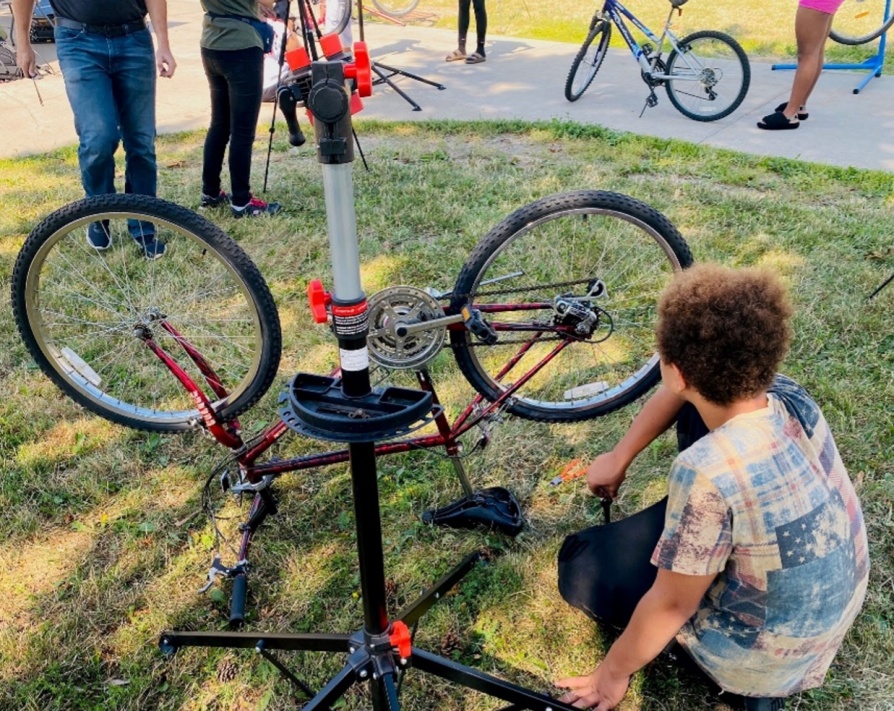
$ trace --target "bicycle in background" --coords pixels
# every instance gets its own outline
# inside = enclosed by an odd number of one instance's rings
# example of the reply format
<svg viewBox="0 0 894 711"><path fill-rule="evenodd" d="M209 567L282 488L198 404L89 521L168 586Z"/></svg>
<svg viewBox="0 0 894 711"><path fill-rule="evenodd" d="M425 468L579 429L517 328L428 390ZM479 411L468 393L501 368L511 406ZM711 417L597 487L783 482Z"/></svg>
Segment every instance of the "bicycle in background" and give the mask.
<svg viewBox="0 0 894 711"><path fill-rule="evenodd" d="M605 0L593 16L587 37L572 64L565 85L565 96L570 101L577 101L591 84L603 61L609 46L613 24L618 29L640 67L641 75L650 90L643 109L657 105L656 88L664 86L672 104L684 115L696 121L714 121L729 115L743 102L750 84L750 64L744 51L735 39L725 33L708 30L695 32L680 39L670 30L671 19L687 0L670 0L671 8L660 36L655 34L618 0ZM624 20L625 16L648 40L641 45L634 38Z"/></svg>

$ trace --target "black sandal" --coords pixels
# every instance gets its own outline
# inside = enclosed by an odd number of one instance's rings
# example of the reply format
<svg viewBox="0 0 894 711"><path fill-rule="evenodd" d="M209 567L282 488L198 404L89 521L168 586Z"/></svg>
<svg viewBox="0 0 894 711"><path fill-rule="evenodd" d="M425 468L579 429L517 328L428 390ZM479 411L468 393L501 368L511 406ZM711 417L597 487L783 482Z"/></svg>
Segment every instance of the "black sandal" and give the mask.
<svg viewBox="0 0 894 711"><path fill-rule="evenodd" d="M799 128L799 120L794 116L791 120L780 111L776 112L764 117L763 120L757 123L758 128L766 130L786 130Z"/></svg>
<svg viewBox="0 0 894 711"><path fill-rule="evenodd" d="M809 112L803 112L799 111L796 115L799 121L807 120L809 116ZM775 111L779 112L783 112L787 106L787 102L783 103L776 107Z"/></svg>

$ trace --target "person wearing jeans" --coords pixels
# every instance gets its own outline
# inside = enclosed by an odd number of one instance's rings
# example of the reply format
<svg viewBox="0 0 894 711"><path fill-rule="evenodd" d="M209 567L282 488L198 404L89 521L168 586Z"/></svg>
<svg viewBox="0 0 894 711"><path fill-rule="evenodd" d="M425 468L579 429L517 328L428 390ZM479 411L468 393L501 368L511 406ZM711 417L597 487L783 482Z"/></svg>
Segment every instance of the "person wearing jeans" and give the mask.
<svg viewBox="0 0 894 711"><path fill-rule="evenodd" d="M258 0L201 0L206 13L200 45L202 61L209 86L211 99L211 123L204 143L201 208L212 208L229 204L234 217L250 217L277 213L282 207L277 203L268 203L253 196L250 187L252 152L263 93L263 46L260 34L249 20L258 20ZM221 175L225 153L229 144L228 164L231 186L231 195L221 188ZM265 7L273 7L273 0L260 0Z"/></svg>
<svg viewBox="0 0 894 711"><path fill-rule="evenodd" d="M172 77L177 66L168 44L166 0L107 0L100 2L81 0L53 0L52 5L56 18L54 34L61 69L79 140L78 157L83 187L87 196L115 193L115 153L120 141L125 149L125 192L155 196L157 188L155 105L156 71L163 77ZM17 34L17 62L27 77L37 75L36 56L30 43L29 30L35 0L13 0ZM130 221L129 231L147 258L154 259L164 254L164 243L155 239L152 223ZM111 236L103 223L92 223L88 229L88 242L98 251L111 246ZM156 51L145 21L148 12L159 44Z"/></svg>

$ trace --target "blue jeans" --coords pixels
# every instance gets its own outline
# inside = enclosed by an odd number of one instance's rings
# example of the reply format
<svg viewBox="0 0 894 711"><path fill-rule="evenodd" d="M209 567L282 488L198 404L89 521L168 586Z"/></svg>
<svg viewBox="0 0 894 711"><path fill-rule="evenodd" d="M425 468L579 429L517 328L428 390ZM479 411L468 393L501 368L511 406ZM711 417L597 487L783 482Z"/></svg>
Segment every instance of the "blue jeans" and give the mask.
<svg viewBox="0 0 894 711"><path fill-rule="evenodd" d="M149 30L143 30L124 36L110 38L64 27L55 27L55 37L58 57L79 140L78 155L83 187L87 196L114 193L115 160L114 155L121 141L125 151L125 192L155 196L157 187L155 100L156 71L153 42Z"/></svg>

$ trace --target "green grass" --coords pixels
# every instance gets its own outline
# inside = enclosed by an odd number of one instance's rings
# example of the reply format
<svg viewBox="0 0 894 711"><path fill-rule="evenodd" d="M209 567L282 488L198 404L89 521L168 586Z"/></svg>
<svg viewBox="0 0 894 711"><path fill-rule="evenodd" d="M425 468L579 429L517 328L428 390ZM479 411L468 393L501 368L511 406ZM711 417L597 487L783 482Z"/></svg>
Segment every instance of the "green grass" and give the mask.
<svg viewBox="0 0 894 711"><path fill-rule="evenodd" d="M791 59L796 55L794 28L795 4L762 2L758 0L745 0L741 2L695 0L682 6L682 13L674 18L672 28L679 36L705 29L724 31L737 39L752 60ZM512 37L568 42L579 46L586 36L597 2L578 2L561 5L523 0L488 1L486 5L488 17L488 36L501 35ZM457 21L457 0L421 0L415 12L406 18L409 23L455 30ZM664 25L670 6L665 0L631 0L625 5L652 30L659 31ZM828 62L854 63L863 61L877 52L878 41L863 46L848 47L831 42L826 44ZM872 12L877 12L880 24L884 4L876 0L867 4ZM612 47L626 47L619 32L613 32ZM469 34L470 50L474 48L475 21L473 16ZM490 44L488 52L499 52L499 47ZM894 59L887 59L887 69L891 68ZM575 50L569 49L569 64Z"/></svg>
<svg viewBox="0 0 894 711"><path fill-rule="evenodd" d="M864 505L873 565L867 603L821 689L800 695L799 710L890 709L894 691L894 594L892 590L894 470L894 330L890 320L894 286L869 304L864 297L894 270L894 188L889 174L757 157L573 124L465 123L393 124L358 122L370 172L355 164L354 177L364 286L369 292L400 283L449 289L464 259L488 229L510 212L536 198L571 189L598 188L627 193L664 212L687 239L697 260L771 267L789 283L796 303L796 341L783 369L803 383L821 403ZM254 654L193 649L165 662L155 647L159 632L168 628L223 629L227 617L225 592L197 596L211 558L212 530L197 511L202 484L223 453L199 434L162 437L113 426L72 404L33 366L6 307L0 320L0 527L5 542L0 584L0 709L294 709L299 698L268 664ZM598 506L580 482L553 489L546 484L572 456L591 457L614 444L636 411L635 405L602 419L571 426L551 426L510 419L498 427L490 447L466 460L476 486L505 485L517 493L525 508L529 526L518 538L429 528L418 522L419 513L460 495L451 465L433 451L381 459L379 466L387 579L393 611L412 599L467 552L488 545L502 555L472 573L423 619L417 644L544 691L557 676L588 671L610 642L559 598L555 583L555 556L564 536L600 520ZM282 511L260 531L254 551L249 625L257 631L347 631L361 624L349 475L345 465L284 476L278 481ZM336 360L336 346L326 328L312 325L303 294L309 278L330 280L321 170L311 150L287 151L282 130L277 133L268 197L285 203L284 216L258 222L211 215L257 262L277 300L286 340L280 376L262 403L241 419L250 431L273 419L281 384L298 369L324 373ZM81 195L75 149L0 162L0 290L8 294L15 256L39 218ZM659 660L638 675L621 709L723 709L704 687ZM160 196L193 208L198 204L202 132L159 138ZM615 515L628 515L664 495L664 477L675 454L671 437L652 445L635 464ZM403 688L406 709L495 709L500 705L415 673ZM440 395L453 416L472 395L446 350L432 365ZM343 662L308 654L306 659L289 658L317 686ZM319 444L295 436L276 448L279 456L315 451ZM259 141L255 158L255 186L261 186L264 154ZM344 708L363 708L363 698L351 695ZM224 515L239 514L231 502Z"/></svg>

